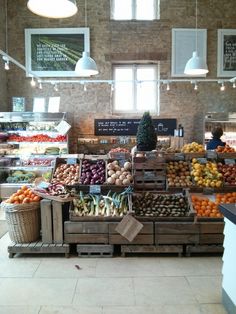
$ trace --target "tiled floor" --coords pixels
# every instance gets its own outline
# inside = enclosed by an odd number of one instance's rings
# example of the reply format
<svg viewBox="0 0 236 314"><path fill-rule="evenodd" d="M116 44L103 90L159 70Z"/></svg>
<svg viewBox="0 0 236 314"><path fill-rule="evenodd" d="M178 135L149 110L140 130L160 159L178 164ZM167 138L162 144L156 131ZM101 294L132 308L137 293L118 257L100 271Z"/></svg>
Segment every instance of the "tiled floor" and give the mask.
<svg viewBox="0 0 236 314"><path fill-rule="evenodd" d="M221 303L221 271L222 263L220 257L192 257L188 258L170 257L143 257L90 259L73 256L67 259L63 256L24 255L16 256L12 259L8 259L7 248L10 241L7 233L0 241L0 314L7 314L101 314L227 314ZM74 265L79 265L81 269L77 269Z"/></svg>

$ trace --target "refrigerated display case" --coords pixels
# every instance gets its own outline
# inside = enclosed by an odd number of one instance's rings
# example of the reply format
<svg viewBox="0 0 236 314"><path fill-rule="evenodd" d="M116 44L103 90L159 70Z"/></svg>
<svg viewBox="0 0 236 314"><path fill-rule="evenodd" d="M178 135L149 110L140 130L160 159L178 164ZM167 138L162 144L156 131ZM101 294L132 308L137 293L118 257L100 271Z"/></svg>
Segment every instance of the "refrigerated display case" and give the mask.
<svg viewBox="0 0 236 314"><path fill-rule="evenodd" d="M54 162L57 156L68 153L68 136L58 132L57 127L61 121L66 121L67 117L66 113L45 113L23 112L1 112L0 117L0 198L7 198L10 194L14 192L23 184L31 185L36 180L50 180Z"/></svg>

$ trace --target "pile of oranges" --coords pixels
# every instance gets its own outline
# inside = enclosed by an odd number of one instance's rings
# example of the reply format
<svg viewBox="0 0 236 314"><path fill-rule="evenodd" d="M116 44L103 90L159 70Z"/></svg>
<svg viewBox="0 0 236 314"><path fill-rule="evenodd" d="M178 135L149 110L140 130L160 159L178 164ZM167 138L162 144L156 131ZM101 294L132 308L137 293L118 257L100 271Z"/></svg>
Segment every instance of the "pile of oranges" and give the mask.
<svg viewBox="0 0 236 314"><path fill-rule="evenodd" d="M225 203L223 204L235 203L236 201L236 192L231 192L233 193L229 193L221 194L217 193L215 198L215 202L207 198L202 196L192 195L191 198L193 206L197 213L197 216L202 217L206 217L219 218L223 217L219 210L218 205Z"/></svg>
<svg viewBox="0 0 236 314"><path fill-rule="evenodd" d="M12 194L6 201L5 199L5 203L16 204L21 204L34 202L38 202L42 199L40 197L33 193L31 189L25 185L23 185L17 192Z"/></svg>

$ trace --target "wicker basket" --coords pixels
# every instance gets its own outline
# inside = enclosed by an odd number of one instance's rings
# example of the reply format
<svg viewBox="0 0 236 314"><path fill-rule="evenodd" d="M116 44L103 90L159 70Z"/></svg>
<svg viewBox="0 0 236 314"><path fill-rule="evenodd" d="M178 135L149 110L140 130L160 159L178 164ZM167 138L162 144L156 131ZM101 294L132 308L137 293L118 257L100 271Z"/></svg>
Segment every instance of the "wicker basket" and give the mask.
<svg viewBox="0 0 236 314"><path fill-rule="evenodd" d="M0 207L4 208L10 238L12 242L19 243L27 243L37 241L40 235L40 203L38 202L23 204L15 205L2 202Z"/></svg>

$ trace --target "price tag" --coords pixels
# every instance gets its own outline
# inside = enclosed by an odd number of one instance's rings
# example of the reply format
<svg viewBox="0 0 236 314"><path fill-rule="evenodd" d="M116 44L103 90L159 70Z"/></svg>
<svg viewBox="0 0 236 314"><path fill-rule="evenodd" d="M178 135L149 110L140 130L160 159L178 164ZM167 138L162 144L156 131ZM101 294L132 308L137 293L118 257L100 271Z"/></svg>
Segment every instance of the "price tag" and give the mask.
<svg viewBox="0 0 236 314"><path fill-rule="evenodd" d="M207 158L212 159L217 159L217 153L214 151L207 151Z"/></svg>
<svg viewBox="0 0 236 314"><path fill-rule="evenodd" d="M206 164L207 163L207 159L205 158L197 158L197 161L201 164Z"/></svg>
<svg viewBox="0 0 236 314"><path fill-rule="evenodd" d="M72 164L70 165L77 164L77 159L75 158L68 158L67 160L67 164Z"/></svg>
<svg viewBox="0 0 236 314"><path fill-rule="evenodd" d="M156 152L146 152L146 157L149 159L156 159L157 157L157 156Z"/></svg>
<svg viewBox="0 0 236 314"><path fill-rule="evenodd" d="M155 173L152 171L146 171L144 174L144 179L151 179L156 177Z"/></svg>
<svg viewBox="0 0 236 314"><path fill-rule="evenodd" d="M177 161L183 161L185 158L184 154L180 153L175 153L175 155L174 159Z"/></svg>
<svg viewBox="0 0 236 314"><path fill-rule="evenodd" d="M209 188L205 187L207 188L203 188L203 194L206 195L210 194L214 194L214 189L213 188Z"/></svg>
<svg viewBox="0 0 236 314"><path fill-rule="evenodd" d="M235 159L224 159L225 164L229 165L230 164L235 164Z"/></svg>
<svg viewBox="0 0 236 314"><path fill-rule="evenodd" d="M90 185L89 188L89 193L92 194L101 194L101 186L99 185Z"/></svg>
<svg viewBox="0 0 236 314"><path fill-rule="evenodd" d="M70 129L71 127L71 125L64 120L63 120L55 127L58 132L62 135L66 135Z"/></svg>

